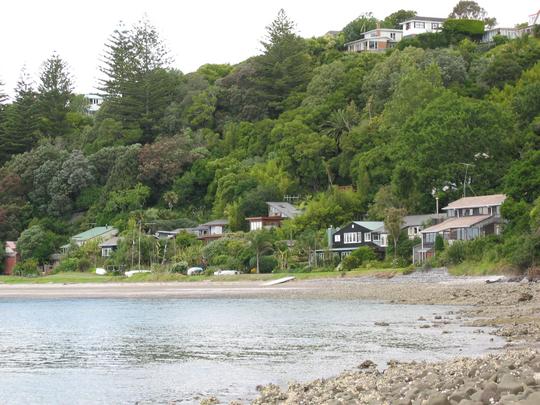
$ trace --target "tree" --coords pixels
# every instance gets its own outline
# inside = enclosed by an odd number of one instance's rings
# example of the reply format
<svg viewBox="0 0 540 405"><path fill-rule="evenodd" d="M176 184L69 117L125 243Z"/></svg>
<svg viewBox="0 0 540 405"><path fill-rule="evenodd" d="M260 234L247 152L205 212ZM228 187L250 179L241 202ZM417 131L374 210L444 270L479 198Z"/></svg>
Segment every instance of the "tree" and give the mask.
<svg viewBox="0 0 540 405"><path fill-rule="evenodd" d="M360 38L364 32L371 30L376 28L378 21L371 12L367 12L362 14L354 20L347 24L342 30L344 37L344 41L347 42L354 41Z"/></svg>
<svg viewBox="0 0 540 405"><path fill-rule="evenodd" d="M417 15L417 11L400 9L386 17L383 21L382 24L385 28L400 29L402 28L401 23L414 17Z"/></svg>
<svg viewBox="0 0 540 405"><path fill-rule="evenodd" d="M33 87L27 72L23 69L19 80L15 89L15 98L14 102L6 112L6 116L4 125L5 137L1 140L2 146L2 150L7 156L23 152L29 150L36 142L39 136L38 130L39 120L39 115L37 93Z"/></svg>
<svg viewBox="0 0 540 405"><path fill-rule="evenodd" d="M487 15L486 10L481 7L476 1L460 0L454 7L452 11L449 16L450 18L461 19L471 19L480 20L484 19Z"/></svg>
<svg viewBox="0 0 540 405"><path fill-rule="evenodd" d="M277 17L266 29L266 39L261 42L265 53L253 60L255 70L255 74L251 79L253 87L268 116L275 117L290 106L286 104L288 98L294 94L304 91L311 77L312 71L312 60L307 51L307 43L294 32L295 23L289 19L284 10L280 10ZM301 100L294 102L299 104Z"/></svg>
<svg viewBox="0 0 540 405"><path fill-rule="evenodd" d="M489 27L494 27L496 24L496 18L488 17L486 10L479 5L476 1L466 0L461 0L454 6L453 10L448 17L455 19L463 19L480 20L484 21L485 25Z"/></svg>
<svg viewBox="0 0 540 405"><path fill-rule="evenodd" d="M7 101L8 97L4 92L3 88L4 84L1 80L0 83L0 105L4 103Z"/></svg>
<svg viewBox="0 0 540 405"><path fill-rule="evenodd" d="M390 208L386 210L384 221L384 225L387 232L389 236L392 241L394 249L394 260L396 259L397 251L397 247L402 227L404 223L404 219L403 219L406 214L405 210L401 208Z"/></svg>
<svg viewBox="0 0 540 405"><path fill-rule="evenodd" d="M256 260L256 271L258 275L260 272L260 260L261 256L272 251L273 249L272 239L273 239L272 235L269 231L265 230L259 230L257 231L253 231L248 234L248 238L250 242L250 245L253 250L255 254Z"/></svg>
<svg viewBox="0 0 540 405"><path fill-rule="evenodd" d="M107 44L103 64L100 69L105 76L101 83L101 89L105 94L105 102L98 116L99 119L111 118L121 123L124 128L132 130L141 129L143 140L151 140L157 135L158 123L162 118L166 108L170 105L179 86L183 80L183 76L180 72L166 69L170 62L167 50L159 36L157 30L151 25L147 19L143 19L128 31L122 24L112 33Z"/></svg>
<svg viewBox="0 0 540 405"><path fill-rule="evenodd" d="M39 225L34 225L22 232L17 242L17 249L24 261L25 260L34 258L42 265L49 261L49 257L53 253L55 248L56 236L51 232L44 229Z"/></svg>
<svg viewBox="0 0 540 405"><path fill-rule="evenodd" d="M67 63L63 60L57 54L53 54L50 58L45 61L42 67L38 89L37 99L39 111L41 117L40 124L40 129L44 135L52 138L65 135L68 131L69 127L66 116L69 111L69 103L73 95L73 85L70 73L69 74Z"/></svg>

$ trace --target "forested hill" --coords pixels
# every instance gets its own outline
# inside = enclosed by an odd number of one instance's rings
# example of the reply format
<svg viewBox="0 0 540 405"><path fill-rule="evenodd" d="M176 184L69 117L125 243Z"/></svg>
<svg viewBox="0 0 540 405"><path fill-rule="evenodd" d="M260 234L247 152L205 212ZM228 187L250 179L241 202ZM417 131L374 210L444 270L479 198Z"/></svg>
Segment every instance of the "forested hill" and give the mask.
<svg viewBox="0 0 540 405"><path fill-rule="evenodd" d="M409 214L434 212L436 192L442 205L461 196L465 177L468 194L506 193L505 215L519 232L529 232L534 201L540 194L540 40L531 36L509 41L497 37L497 45L479 44L477 36L443 30L436 41L417 41L385 53L346 53L343 45L355 22L340 35L306 39L297 36L294 23L282 11L268 29L262 53L234 66L208 64L187 75L175 69L156 31L147 21L115 30L104 47L102 92L107 98L96 116L87 115L84 98L73 94L72 78L64 60L56 54L45 62L36 87L22 74L13 102L1 105L0 124L0 241L16 240L22 231L37 224L57 248L68 236L93 224L112 224L124 230L129 218L135 216L145 223L183 219L188 223L226 216L233 230L246 229L245 217L266 213L265 201L281 201L285 195L300 196L306 212L294 222L294 237L353 219L380 219L386 206L404 207Z"/></svg>

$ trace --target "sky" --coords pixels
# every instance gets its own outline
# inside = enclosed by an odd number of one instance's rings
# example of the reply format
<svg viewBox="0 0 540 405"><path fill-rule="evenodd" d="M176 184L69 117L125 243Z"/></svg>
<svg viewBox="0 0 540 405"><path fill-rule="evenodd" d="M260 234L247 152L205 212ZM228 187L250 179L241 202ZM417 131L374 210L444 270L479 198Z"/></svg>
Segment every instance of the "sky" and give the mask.
<svg viewBox="0 0 540 405"><path fill-rule="evenodd" d="M42 62L55 52L68 62L77 93L93 92L99 80L99 68L107 39L121 20L130 26L146 15L152 24L156 27L174 59L172 66L186 73L196 70L201 65L207 63L228 63L235 64L261 52L260 40L264 38L265 28L273 20L280 8L284 8L291 19L296 22L299 34L305 37L320 36L330 30L339 30L362 13L370 11L380 19L399 9L413 9L421 16L446 17L458 0L381 0L377 1L339 0L328 1L308 0L197 0L193 1L173 0L97 0L87 1L61 0L2 0L0 7L0 80L5 83L4 88L11 96L23 66L36 82ZM499 25L512 27L516 24L527 21L528 15L540 9L540 0L514 0L510 2L499 0L478 0L479 4L486 9L489 15L497 18Z"/></svg>

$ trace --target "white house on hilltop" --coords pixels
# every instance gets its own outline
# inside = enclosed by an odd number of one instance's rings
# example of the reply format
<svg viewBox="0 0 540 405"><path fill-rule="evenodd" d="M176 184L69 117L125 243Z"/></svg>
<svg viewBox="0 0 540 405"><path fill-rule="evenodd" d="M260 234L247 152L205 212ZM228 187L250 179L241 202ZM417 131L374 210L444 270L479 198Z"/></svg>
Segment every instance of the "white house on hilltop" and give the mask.
<svg viewBox="0 0 540 405"><path fill-rule="evenodd" d="M435 33L440 31L443 27L443 25L447 18L429 17L424 17L416 16L400 23L402 27L402 34L404 38L421 34L430 33Z"/></svg>

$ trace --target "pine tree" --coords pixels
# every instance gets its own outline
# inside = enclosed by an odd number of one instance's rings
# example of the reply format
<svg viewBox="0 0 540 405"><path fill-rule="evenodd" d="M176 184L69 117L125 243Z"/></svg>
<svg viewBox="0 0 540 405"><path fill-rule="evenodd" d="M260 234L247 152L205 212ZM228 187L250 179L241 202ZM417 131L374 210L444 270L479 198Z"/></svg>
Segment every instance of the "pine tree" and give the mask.
<svg viewBox="0 0 540 405"><path fill-rule="evenodd" d="M40 129L45 136L52 137L64 136L69 131L69 125L66 119L66 115L69 110L69 102L73 95L73 86L70 74L66 62L61 59L57 54L53 54L50 58L45 61L43 65L40 77L40 83L38 87L38 100L39 112L41 116L40 123Z"/></svg>
<svg viewBox="0 0 540 405"><path fill-rule="evenodd" d="M6 103L4 102L7 101L8 97L7 96L4 92L3 89L4 84L1 80L0 83L0 104Z"/></svg>
<svg viewBox="0 0 540 405"><path fill-rule="evenodd" d="M1 140L3 154L5 159L13 154L21 153L30 149L36 142L39 136L38 125L39 120L37 100L37 94L33 87L29 76L23 67L19 80L15 89L15 99L13 103L6 108L3 126L4 135Z"/></svg>
<svg viewBox="0 0 540 405"><path fill-rule="evenodd" d="M104 64L100 69L105 76L101 83L101 89L105 94L108 106L106 110L107 117L120 121L126 129L140 128L143 133L143 140L152 140L155 136L155 128L158 121L163 116L165 108L170 104L174 86L171 87L171 79L174 83L175 72L169 72L164 69L170 62L166 48L160 39L157 31L146 19L143 19L129 31L122 24L114 31L106 45Z"/></svg>

